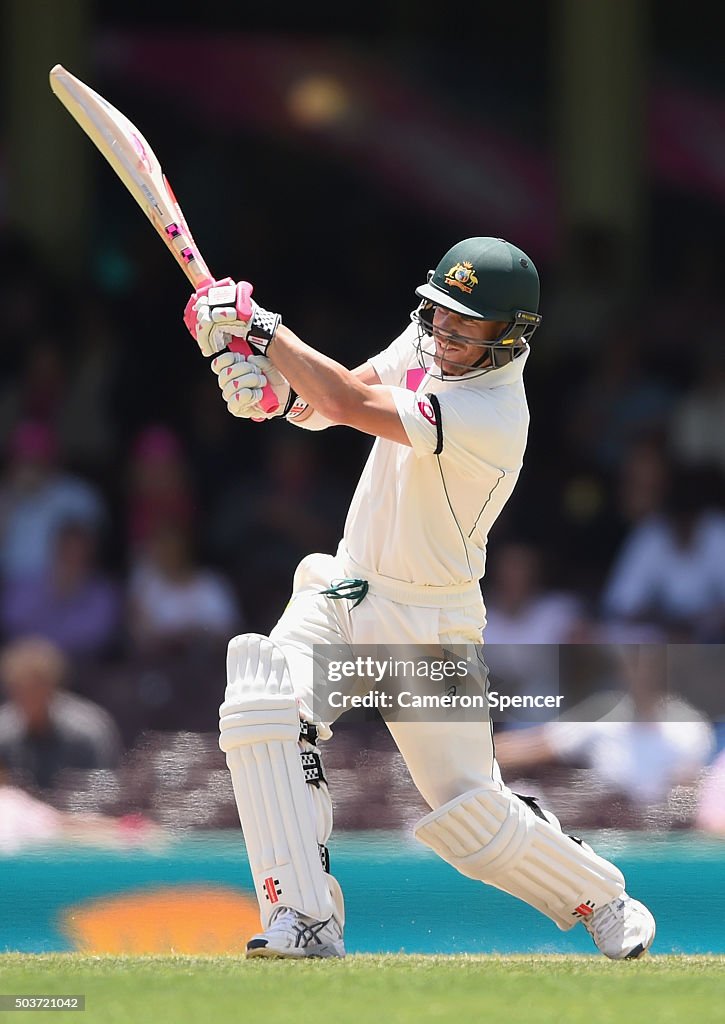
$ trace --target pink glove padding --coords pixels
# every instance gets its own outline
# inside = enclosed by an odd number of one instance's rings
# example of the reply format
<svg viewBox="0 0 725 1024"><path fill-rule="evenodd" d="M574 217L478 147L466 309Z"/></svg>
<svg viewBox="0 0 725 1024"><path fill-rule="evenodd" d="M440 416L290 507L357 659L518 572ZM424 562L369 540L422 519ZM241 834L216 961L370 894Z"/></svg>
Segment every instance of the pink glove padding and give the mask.
<svg viewBox="0 0 725 1024"><path fill-rule="evenodd" d="M253 310L251 298L253 290L253 285L245 281L241 281L237 283L236 292L236 303L237 319L245 321L249 321L252 316Z"/></svg>
<svg viewBox="0 0 725 1024"><path fill-rule="evenodd" d="M239 333L243 340L254 312L252 300L253 285L245 280L236 284L230 277L201 286L190 297L185 307L183 317L185 325L202 349L204 355L214 354L206 349L206 338L211 345L212 332L220 327L224 328L224 321L242 322L242 329ZM210 299L210 291L218 289L228 289L236 287L233 300L235 305L231 306L231 296L224 296L223 304L215 305L214 299L221 304L223 297L215 295ZM219 351L224 347L232 347L232 345L217 346ZM201 304L201 299L208 299L209 303ZM202 306L204 306L203 313L207 315L202 320Z"/></svg>
<svg viewBox="0 0 725 1024"><path fill-rule="evenodd" d="M245 280L236 284L230 277L201 286L190 297L185 307L183 317L184 323L206 357L211 356L226 349L247 356L254 352L246 340L253 317L255 305L252 300L253 285ZM266 414L273 414L279 407L279 402L272 388L266 385L258 405ZM223 295L209 294L217 289L234 290L232 294Z"/></svg>
<svg viewBox="0 0 725 1024"><path fill-rule="evenodd" d="M197 319L195 305L199 298L207 296L210 288L231 285L234 283L232 278L228 277L218 281L214 280L207 284L195 290L190 297L185 307L183 317L183 321L189 332L196 342L197 338ZM250 296L252 286L250 284Z"/></svg>

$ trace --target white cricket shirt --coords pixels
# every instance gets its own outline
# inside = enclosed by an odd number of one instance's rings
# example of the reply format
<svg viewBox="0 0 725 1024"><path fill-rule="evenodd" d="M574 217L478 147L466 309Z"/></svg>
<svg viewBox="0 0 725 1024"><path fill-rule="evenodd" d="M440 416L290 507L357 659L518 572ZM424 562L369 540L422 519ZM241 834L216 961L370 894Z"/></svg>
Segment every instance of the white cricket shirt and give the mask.
<svg viewBox="0 0 725 1024"><path fill-rule="evenodd" d="M388 348L370 360L382 383L392 388L396 406L412 447L380 438L375 441L352 500L345 527L343 543L353 561L379 575L421 586L448 587L479 579L484 575L487 534L512 492L521 470L529 419L522 374L527 352L506 366L481 375L441 381L419 368L415 346L418 331L413 323Z"/></svg>

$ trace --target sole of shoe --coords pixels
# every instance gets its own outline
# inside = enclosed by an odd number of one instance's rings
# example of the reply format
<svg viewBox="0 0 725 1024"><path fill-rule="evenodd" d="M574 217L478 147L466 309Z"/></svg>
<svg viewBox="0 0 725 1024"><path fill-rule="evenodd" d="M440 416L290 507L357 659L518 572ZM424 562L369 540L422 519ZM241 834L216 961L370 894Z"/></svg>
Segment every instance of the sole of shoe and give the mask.
<svg viewBox="0 0 725 1024"><path fill-rule="evenodd" d="M336 958L340 959L344 958L346 954L332 950L324 952L314 953L302 953L282 952L269 947L256 947L251 949L247 949L245 954L246 958L291 959L295 960L312 959L332 959Z"/></svg>
<svg viewBox="0 0 725 1024"><path fill-rule="evenodd" d="M280 959L304 959L309 958L303 954L285 953L266 947L257 947L259 948L247 949L245 955L247 959L257 958Z"/></svg>
<svg viewBox="0 0 725 1024"><path fill-rule="evenodd" d="M632 960L642 958L647 952L647 947L640 943L632 950L621 959L628 960Z"/></svg>

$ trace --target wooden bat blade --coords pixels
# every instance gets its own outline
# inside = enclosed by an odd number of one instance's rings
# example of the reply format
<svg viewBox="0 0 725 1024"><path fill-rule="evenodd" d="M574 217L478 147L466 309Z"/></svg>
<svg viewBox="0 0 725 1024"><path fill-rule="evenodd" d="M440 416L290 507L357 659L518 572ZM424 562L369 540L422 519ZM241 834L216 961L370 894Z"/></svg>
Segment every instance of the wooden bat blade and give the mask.
<svg viewBox="0 0 725 1024"><path fill-rule="evenodd" d="M58 64L50 72L50 85L53 92L103 155L154 226L193 286L197 288L211 282L213 278L195 243L185 219L152 148L136 126L101 96Z"/></svg>
<svg viewBox="0 0 725 1024"><path fill-rule="evenodd" d="M150 145L133 123L101 96L58 64L50 72L50 85L53 92L103 155L149 219L195 289L212 283L213 277L198 250L176 198ZM270 384L263 387L262 408L268 412L274 412L280 405ZM249 356L251 349L243 338L231 338L228 347L233 351Z"/></svg>

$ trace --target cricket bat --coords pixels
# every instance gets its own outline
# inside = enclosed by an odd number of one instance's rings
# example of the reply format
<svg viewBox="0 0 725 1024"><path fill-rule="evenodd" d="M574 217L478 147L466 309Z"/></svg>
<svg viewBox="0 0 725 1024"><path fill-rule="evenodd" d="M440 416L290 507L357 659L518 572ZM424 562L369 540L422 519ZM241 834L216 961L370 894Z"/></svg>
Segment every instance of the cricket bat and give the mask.
<svg viewBox="0 0 725 1024"><path fill-rule="evenodd" d="M99 94L69 72L58 63L50 72L50 85L53 92L103 155L146 215L194 288L199 288L212 283L214 279L194 240L180 206L152 148L136 126ZM266 385L259 405L267 412L274 412L279 404L271 387ZM248 355L252 351L244 339L232 337L228 347L233 351Z"/></svg>

